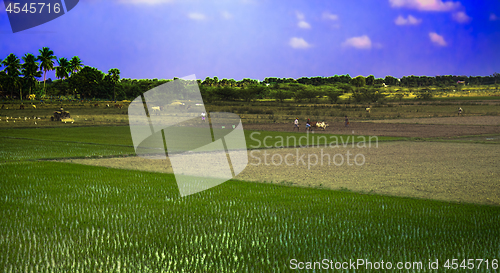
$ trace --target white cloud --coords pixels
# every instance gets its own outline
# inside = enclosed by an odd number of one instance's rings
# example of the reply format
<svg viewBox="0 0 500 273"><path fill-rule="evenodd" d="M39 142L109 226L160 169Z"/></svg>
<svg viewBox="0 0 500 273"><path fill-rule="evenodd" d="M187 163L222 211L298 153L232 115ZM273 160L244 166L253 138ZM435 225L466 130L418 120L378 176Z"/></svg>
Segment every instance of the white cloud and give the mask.
<svg viewBox="0 0 500 273"><path fill-rule="evenodd" d="M452 11L457 9L461 7L460 2L447 1L439 0L389 0L392 7L399 8L406 8L419 10L424 11Z"/></svg>
<svg viewBox="0 0 500 273"><path fill-rule="evenodd" d="M297 12L296 13L297 19L301 21L305 19L305 17L303 13Z"/></svg>
<svg viewBox="0 0 500 273"><path fill-rule="evenodd" d="M447 46L447 44L443 37L444 36L438 35L438 34L434 32L430 32L429 35L430 41L439 46Z"/></svg>
<svg viewBox="0 0 500 273"><path fill-rule="evenodd" d="M367 35L362 35L364 36L361 36L349 38L341 44L345 47L353 47L359 49L369 49L372 47L372 43L370 39Z"/></svg>
<svg viewBox="0 0 500 273"><path fill-rule="evenodd" d="M332 20L334 21L339 19L338 15L329 13L330 12L325 12L322 14L322 18L326 20Z"/></svg>
<svg viewBox="0 0 500 273"><path fill-rule="evenodd" d="M233 15L230 13L226 11L222 11L221 14L222 18L227 19L225 20L229 20L233 18Z"/></svg>
<svg viewBox="0 0 500 273"><path fill-rule="evenodd" d="M311 28L310 24L305 21L299 21L298 23L298 27L305 29L309 29Z"/></svg>
<svg viewBox="0 0 500 273"><path fill-rule="evenodd" d="M408 15L407 19L400 15L395 20L395 24L398 25L417 25L421 23L422 21L422 19L419 19L411 15Z"/></svg>
<svg viewBox="0 0 500 273"><path fill-rule="evenodd" d="M499 18L493 13L491 13L489 19L491 21L495 21L500 19L500 18Z"/></svg>
<svg viewBox="0 0 500 273"><path fill-rule="evenodd" d="M169 3L173 2L173 0L119 0L120 3L129 4L135 4L139 5L143 4L148 5L156 5L160 4Z"/></svg>
<svg viewBox="0 0 500 273"><path fill-rule="evenodd" d="M472 18L468 16L465 12L461 11L459 12L453 13L452 18L456 21L460 23L467 23L471 21L472 19Z"/></svg>
<svg viewBox="0 0 500 273"><path fill-rule="evenodd" d="M194 20L202 20L206 19L206 16L204 14L200 13L193 12L188 14L188 18Z"/></svg>
<svg viewBox="0 0 500 273"><path fill-rule="evenodd" d="M299 49L303 49L311 47L312 46L308 43L302 38L300 38L294 37L290 39L289 44L292 48Z"/></svg>
<svg viewBox="0 0 500 273"><path fill-rule="evenodd" d="M297 24L298 27L301 28L306 29L310 29L311 27L311 26L307 21L306 23L304 14L300 12L296 12L296 16L299 21Z"/></svg>

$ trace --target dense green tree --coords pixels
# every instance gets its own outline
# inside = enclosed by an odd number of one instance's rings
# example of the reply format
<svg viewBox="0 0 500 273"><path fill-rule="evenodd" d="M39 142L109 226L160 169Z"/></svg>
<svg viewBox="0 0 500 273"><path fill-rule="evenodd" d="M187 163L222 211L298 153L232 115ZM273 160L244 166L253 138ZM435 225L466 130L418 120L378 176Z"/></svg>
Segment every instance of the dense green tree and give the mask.
<svg viewBox="0 0 500 273"><path fill-rule="evenodd" d="M367 101L371 102L375 102L379 101L385 97L386 96L380 88L376 88L367 86L368 87L365 87L357 88L352 94L353 99L357 102Z"/></svg>
<svg viewBox="0 0 500 273"><path fill-rule="evenodd" d="M342 94L342 90L335 86L328 85L323 87L323 92L329 99L331 103L337 103L337 102L339 98Z"/></svg>
<svg viewBox="0 0 500 273"><path fill-rule="evenodd" d="M111 83L113 91L113 100L117 101L116 100L116 86L118 83L120 79L120 70L116 68L113 68L108 71L108 75L107 76L109 80Z"/></svg>
<svg viewBox="0 0 500 273"><path fill-rule="evenodd" d="M386 76L384 79L384 83L387 85L391 86L395 86L398 85L399 81L398 79L392 76Z"/></svg>
<svg viewBox="0 0 500 273"><path fill-rule="evenodd" d="M496 86L499 82L500 84L500 73L494 72L496 73L494 73L490 76L494 78L494 83Z"/></svg>
<svg viewBox="0 0 500 273"><path fill-rule="evenodd" d="M270 97L274 99L279 102L283 102L285 99L289 99L292 98L293 94L293 93L289 91L288 87L284 84L275 84L271 90L270 93Z"/></svg>
<svg viewBox="0 0 500 273"><path fill-rule="evenodd" d="M361 76L354 77L356 78L351 79L351 85L355 86L356 87L360 87L365 86L366 82L364 77L360 75Z"/></svg>
<svg viewBox="0 0 500 273"><path fill-rule="evenodd" d="M243 80L237 82L237 86L240 87L244 87L250 85L256 85L260 83L256 80L251 79L247 78L246 78L242 79Z"/></svg>
<svg viewBox="0 0 500 273"><path fill-rule="evenodd" d="M247 86L239 90L239 97L243 100L247 102L253 101L253 100L257 99L258 94L258 90L259 86Z"/></svg>
<svg viewBox="0 0 500 273"><path fill-rule="evenodd" d="M257 84L251 84L253 85L248 85L238 91L239 93L239 97L245 101L249 102L250 101L257 99L262 99L264 98L268 95L269 89L265 86Z"/></svg>
<svg viewBox="0 0 500 273"><path fill-rule="evenodd" d="M102 90L106 87L103 83L105 75L103 72L93 67L85 66L80 71L73 74L70 78L70 86L78 92L82 97L86 97L93 98L93 97L100 98L108 98L106 90Z"/></svg>
<svg viewBox="0 0 500 273"><path fill-rule="evenodd" d="M347 83L346 83L338 82L340 83L336 83L334 86L339 89L342 90L343 93L349 93L353 91L353 88L351 84Z"/></svg>
<svg viewBox="0 0 500 273"><path fill-rule="evenodd" d="M36 63L36 58L33 54L27 53L22 57L23 63L21 66L21 74L23 75L25 84L28 88L29 90L29 94L32 94L33 88L34 88L37 81L36 77L37 78L41 77L41 71L39 71L39 67L37 61Z"/></svg>
<svg viewBox="0 0 500 273"><path fill-rule="evenodd" d="M214 93L217 99L223 101L232 101L236 100L240 98L238 93L235 88L233 88L228 86L222 87L220 86L214 89L215 92Z"/></svg>
<svg viewBox="0 0 500 273"><path fill-rule="evenodd" d="M54 60L58 58L54 55L54 52L47 47L43 47L43 48L39 50L40 55L36 58L41 62L40 64L40 68L43 72L44 82L44 91L45 89L46 75L47 71L50 71L54 69Z"/></svg>
<svg viewBox="0 0 500 273"><path fill-rule="evenodd" d="M320 94L320 93L317 88L313 87L315 86L310 86L298 84L292 84L290 85L294 87L290 90L292 91L294 95L294 99L299 102L305 99L309 101L309 102L313 102Z"/></svg>
<svg viewBox="0 0 500 273"><path fill-rule="evenodd" d="M7 84L6 84L11 91L11 97L13 97L13 91L18 89L19 88L21 100L22 98L22 94L20 77L21 73L20 71L21 67L20 60L17 56L12 53L11 53L1 63L5 66L4 71L5 71L7 76L8 76Z"/></svg>
<svg viewBox="0 0 500 273"><path fill-rule="evenodd" d="M202 83L203 86L213 86L213 81L210 77L206 77L204 81Z"/></svg>
<svg viewBox="0 0 500 273"><path fill-rule="evenodd" d="M365 80L366 84L366 85L370 85L371 86L375 84L375 79L374 75L369 75L368 78L367 76Z"/></svg>
<svg viewBox="0 0 500 273"><path fill-rule="evenodd" d="M69 62L69 67L70 73L74 73L79 71L83 68L83 64L81 60L78 56L74 56Z"/></svg>
<svg viewBox="0 0 500 273"><path fill-rule="evenodd" d="M200 88L200 92L204 103L209 103L213 102L215 98L214 91L215 88L211 86L202 84L199 88Z"/></svg>
<svg viewBox="0 0 500 273"><path fill-rule="evenodd" d="M428 100L432 98L433 97L433 93L429 89L425 88L418 91L416 95L416 99L423 100Z"/></svg>
<svg viewBox="0 0 500 273"><path fill-rule="evenodd" d="M380 78L376 78L374 81L374 85L380 86L379 87L383 85L384 81L384 79Z"/></svg>
<svg viewBox="0 0 500 273"><path fill-rule="evenodd" d="M70 72L70 63L67 59L67 58L62 57L57 60L58 66L55 68L56 72L56 77L60 79L64 79L68 78Z"/></svg>
<svg viewBox="0 0 500 273"><path fill-rule="evenodd" d="M9 78L7 75L4 71L0 71L0 90L3 90L8 88ZM1 65L1 61L0 63Z"/></svg>

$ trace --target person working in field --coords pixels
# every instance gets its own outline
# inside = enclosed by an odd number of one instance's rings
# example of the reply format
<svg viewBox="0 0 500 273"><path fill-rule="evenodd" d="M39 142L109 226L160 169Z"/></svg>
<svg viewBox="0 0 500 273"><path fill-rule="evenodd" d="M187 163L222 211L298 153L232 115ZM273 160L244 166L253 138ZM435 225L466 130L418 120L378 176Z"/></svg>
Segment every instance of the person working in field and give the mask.
<svg viewBox="0 0 500 273"><path fill-rule="evenodd" d="M205 122L206 113L204 111L202 114L201 112L202 121Z"/></svg>
<svg viewBox="0 0 500 273"><path fill-rule="evenodd" d="M460 116L461 115L463 110L462 110L461 106L458 110L458 116Z"/></svg>
<svg viewBox="0 0 500 273"><path fill-rule="evenodd" d="M294 126L293 130L295 130L296 127L298 131L299 129L299 120L297 117L294 122Z"/></svg>
<svg viewBox="0 0 500 273"><path fill-rule="evenodd" d="M348 127L349 125L349 121L347 116L345 116L345 127Z"/></svg>

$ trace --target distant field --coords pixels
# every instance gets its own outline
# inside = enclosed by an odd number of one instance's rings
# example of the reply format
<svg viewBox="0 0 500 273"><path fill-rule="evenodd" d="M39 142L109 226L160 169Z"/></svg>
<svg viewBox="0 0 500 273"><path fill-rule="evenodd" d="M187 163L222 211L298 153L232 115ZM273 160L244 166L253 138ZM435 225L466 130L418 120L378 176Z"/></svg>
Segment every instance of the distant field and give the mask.
<svg viewBox="0 0 500 273"><path fill-rule="evenodd" d="M207 104L206 109L210 112L230 112L238 114L245 124L253 124L292 123L295 118L302 120L309 118L314 121L323 121L333 122L340 121L346 116L360 120L431 117L456 117L459 106L463 108L465 116L500 116L500 97L489 97L485 100L463 100L458 96L455 101L447 100L417 101L413 99L409 100L396 101L388 99L384 102L376 103L363 102L359 103L340 101L336 104L331 104L326 101L318 101L318 103L302 102L292 102L278 103L273 101L243 102L226 102ZM21 128L93 126L128 125L128 119L127 102L122 109L105 107L106 103L99 103L99 107L94 107L93 103L65 102L61 103L48 103L42 104L36 103L37 109L27 107L25 110L19 110L20 103L6 104L8 109L0 109L0 128ZM70 113L75 122L71 124L50 121L53 112L61 106ZM366 112L365 108L371 108L370 112ZM41 119L33 120L34 116Z"/></svg>

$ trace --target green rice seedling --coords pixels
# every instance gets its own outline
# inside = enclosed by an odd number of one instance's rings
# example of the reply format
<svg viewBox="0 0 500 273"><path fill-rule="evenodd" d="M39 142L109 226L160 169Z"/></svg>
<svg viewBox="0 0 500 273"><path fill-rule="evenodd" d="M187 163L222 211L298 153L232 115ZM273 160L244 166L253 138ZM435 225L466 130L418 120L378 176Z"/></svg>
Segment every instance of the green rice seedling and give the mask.
<svg viewBox="0 0 500 273"><path fill-rule="evenodd" d="M172 175L120 170L54 162L13 162L0 165L3 180L0 186L0 266L8 271L71 272L114 272L118 271L135 272L163 271L172 272L262 272L290 270L290 260L311 261L326 259L341 262L351 259L366 259L372 261L423 261L426 266L428 260L476 257L493 260L499 257L500 231L500 209L496 207L372 195L308 188L230 181L198 194L180 198Z"/></svg>

